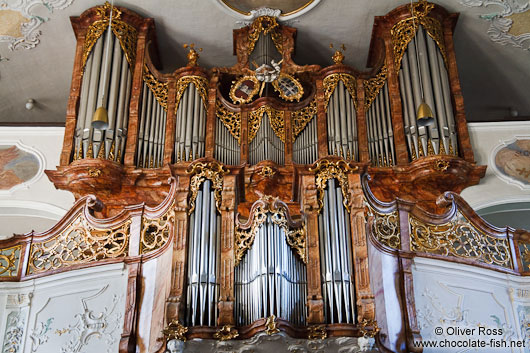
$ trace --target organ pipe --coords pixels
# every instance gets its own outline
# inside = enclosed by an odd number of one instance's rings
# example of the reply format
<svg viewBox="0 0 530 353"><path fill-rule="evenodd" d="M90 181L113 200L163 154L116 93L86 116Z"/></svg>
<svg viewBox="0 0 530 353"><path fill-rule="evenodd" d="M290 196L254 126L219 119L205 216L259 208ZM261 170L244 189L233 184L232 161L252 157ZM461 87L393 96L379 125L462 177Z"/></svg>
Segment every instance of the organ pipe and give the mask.
<svg viewBox="0 0 530 353"><path fill-rule="evenodd" d="M407 146L412 160L422 156L433 154L457 154L457 139L449 85L448 75L444 59L436 43L421 25L415 36L410 42L403 57L399 75L399 82L404 114L404 128L407 141ZM435 124L431 127L418 127L415 120L415 109L421 102L421 92L419 76L421 71L423 87L426 103L434 108ZM414 55L416 48L419 56Z"/></svg>
<svg viewBox="0 0 530 353"><path fill-rule="evenodd" d="M349 215L343 204L342 190L334 178L327 181L327 187L324 192L323 209L319 217L320 252L321 262L322 288L324 303L325 318L327 323L355 323L355 297L353 275L352 255Z"/></svg>
<svg viewBox="0 0 530 353"><path fill-rule="evenodd" d="M124 154L125 140L127 133L129 99L131 86L131 73L128 61L120 45L120 41L108 28L98 39L88 57L85 66L82 80L77 122L74 139L75 150L73 159L88 158L102 158L120 162ZM107 130L94 129L91 125L91 119L97 105L108 107L109 126Z"/></svg>
<svg viewBox="0 0 530 353"><path fill-rule="evenodd" d="M383 167L394 165L395 161L395 154L392 122L390 108L389 94L386 82L380 89L376 97L368 109L366 114L368 135L369 153L372 164Z"/></svg>
<svg viewBox="0 0 530 353"><path fill-rule="evenodd" d="M317 129L317 120L316 114L297 137L293 144L293 162L300 164L310 164L314 163L317 159L318 148Z"/></svg>
<svg viewBox="0 0 530 353"><path fill-rule="evenodd" d="M264 113L259 129L249 146L249 160L251 164L256 164L264 160L270 160L280 165L284 163L284 144L279 137L276 136L270 124L268 114Z"/></svg>
<svg viewBox="0 0 530 353"><path fill-rule="evenodd" d="M354 160L358 160L357 128L356 123L356 112L353 99L344 84L342 80L339 80L335 89L330 97L327 109L328 148L329 154L333 154Z"/></svg>
<svg viewBox="0 0 530 353"><path fill-rule="evenodd" d="M176 134L173 161L190 161L197 158L203 157L205 152L205 145L206 111L204 107L204 103L194 83L190 83L182 95L177 108L175 126L175 132Z"/></svg>

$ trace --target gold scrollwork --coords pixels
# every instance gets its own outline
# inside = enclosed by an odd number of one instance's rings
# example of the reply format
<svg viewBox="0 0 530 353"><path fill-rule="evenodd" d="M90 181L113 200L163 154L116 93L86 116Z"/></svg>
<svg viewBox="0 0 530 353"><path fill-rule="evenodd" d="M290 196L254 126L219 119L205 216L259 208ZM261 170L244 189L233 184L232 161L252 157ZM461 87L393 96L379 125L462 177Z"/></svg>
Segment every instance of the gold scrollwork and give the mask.
<svg viewBox="0 0 530 353"><path fill-rule="evenodd" d="M136 52L137 34L137 30L132 26L120 20L121 15L121 11L115 7L112 7L112 30L115 36L119 39L122 49L131 68L134 66ZM82 68L84 69L89 55L96 42L106 30L109 24L110 11L111 5L107 1L104 5L96 8L97 14L102 19L96 21L88 28L83 46L82 63Z"/></svg>
<svg viewBox="0 0 530 353"><path fill-rule="evenodd" d="M102 173L101 169L97 168L89 168L88 171L88 175L91 177L99 177Z"/></svg>
<svg viewBox="0 0 530 353"><path fill-rule="evenodd" d="M364 320L360 322L360 332L363 337L368 337L372 338L376 336L376 334L381 330L378 326L377 321L364 319ZM367 329L367 327L371 327L371 329Z"/></svg>
<svg viewBox="0 0 530 353"><path fill-rule="evenodd" d="M323 81L323 85L325 90L324 94L325 98L325 104L326 108L328 107L330 98L336 87L341 80L348 91L354 103L355 108L357 108L356 93L356 82L355 77L349 74L336 73L326 76Z"/></svg>
<svg viewBox="0 0 530 353"><path fill-rule="evenodd" d="M465 258L493 265L501 266L507 268L512 268L512 263L509 244L507 239L498 238L483 233L476 229L460 212L449 222L439 225L429 224L425 223L413 216L409 215L411 246L413 251Z"/></svg>
<svg viewBox="0 0 530 353"><path fill-rule="evenodd" d="M18 245L7 248L0 249L0 277L9 277L16 276L19 268L20 253L21 251L22 245Z"/></svg>
<svg viewBox="0 0 530 353"><path fill-rule="evenodd" d="M434 167L437 171L444 172L449 168L449 161L441 159L434 161ZM443 143L440 144L443 145Z"/></svg>
<svg viewBox="0 0 530 353"><path fill-rule="evenodd" d="M530 271L530 244L523 243L519 243L518 245L519 249L522 266L522 272L525 272Z"/></svg>
<svg viewBox="0 0 530 353"><path fill-rule="evenodd" d="M261 121L264 114L266 113L269 118L270 124L273 130L276 135L281 141L285 143L285 128L284 111L276 110L269 106L265 105L260 107L256 110L252 111L249 115L249 134L248 138L250 143L255 137L261 125Z"/></svg>
<svg viewBox="0 0 530 353"><path fill-rule="evenodd" d="M161 82L150 72L148 67L144 64L144 72L143 79L146 84L149 88L160 105L167 111L168 87L168 82Z"/></svg>
<svg viewBox="0 0 530 353"><path fill-rule="evenodd" d="M400 21L392 27L391 34L393 45L395 67L398 72L400 68L403 56L409 43L416 34L417 28L421 25L425 28L428 34L437 44L444 59L445 64L447 65L447 60L442 28L441 24L438 20L428 16L429 12L434 8L434 4L422 0L413 4L411 10L414 16Z"/></svg>
<svg viewBox="0 0 530 353"><path fill-rule="evenodd" d="M124 223L108 229L96 229L90 225L81 212L62 232L52 238L39 242L34 242L31 246L28 273L38 273L78 264L86 263L111 258L123 257L127 255L131 220L128 220Z"/></svg>
<svg viewBox="0 0 530 353"><path fill-rule="evenodd" d="M314 325L308 327L308 331L309 331L308 335L308 339L312 340L319 339L317 340L322 340L327 338L327 334L326 327L325 325Z"/></svg>
<svg viewBox="0 0 530 353"><path fill-rule="evenodd" d="M267 335L272 335L280 332L279 328L278 330L278 325L276 316L275 315L271 315L266 319L266 323L265 324L266 329L265 331Z"/></svg>
<svg viewBox="0 0 530 353"><path fill-rule="evenodd" d="M240 139L241 129L241 114L238 112L234 112L229 110L223 105L218 101L216 107L216 114L223 124L228 130L231 135L237 140L239 145L241 143Z"/></svg>
<svg viewBox="0 0 530 353"><path fill-rule="evenodd" d="M370 207L368 207L368 214L373 217L372 231L376 238L383 244L391 248L396 249L400 249L401 247L399 220L398 212L394 211L389 213L381 213L377 211Z"/></svg>
<svg viewBox="0 0 530 353"><path fill-rule="evenodd" d="M227 325L225 325L217 331L214 335L214 339L215 338L222 341L231 340L237 338L239 335L238 331L233 326Z"/></svg>
<svg viewBox="0 0 530 353"><path fill-rule="evenodd" d="M386 83L388 71L386 66L382 66L380 71L378 72L376 76L364 81L363 82L365 93L365 109L368 110L368 109L379 93L380 90L384 85Z"/></svg>
<svg viewBox="0 0 530 353"><path fill-rule="evenodd" d="M353 167L343 159L335 161L327 159L318 160L316 167L310 169L310 171L316 172L316 183L318 198L318 206L319 204L318 212L320 212L323 207L324 191L327 186L327 181L334 178L338 180L342 191L343 199L343 204L349 213L350 211L351 197L348 190L349 187L347 173L358 169L357 165Z"/></svg>
<svg viewBox="0 0 530 353"><path fill-rule="evenodd" d="M282 35L275 30L279 25L276 18L271 16L260 16L254 20L250 27L251 27L248 36L248 49L247 53L250 54L253 52L256 43L259 38L260 32L266 35L270 33L275 46L278 52L282 53Z"/></svg>
<svg viewBox="0 0 530 353"><path fill-rule="evenodd" d="M191 75L187 75L189 76L184 76L180 78L177 82L176 91L176 100L175 113L178 108L181 99L187 87L192 83L193 83L198 92L202 99L205 108L207 108L208 94L207 92L208 82L207 78L201 76Z"/></svg>
<svg viewBox="0 0 530 353"><path fill-rule="evenodd" d="M265 166L261 168L257 173L259 175L266 178L272 178L276 173L276 171L272 168L269 166Z"/></svg>
<svg viewBox="0 0 530 353"><path fill-rule="evenodd" d="M142 228L140 238L140 253L145 254L160 248L166 244L170 237L175 221L175 214L174 203L163 215L158 218L154 219L142 218Z"/></svg>
<svg viewBox="0 0 530 353"><path fill-rule="evenodd" d="M168 341L172 339L180 340L182 341L186 341L186 333L188 332L188 328L179 323L178 320L172 320L170 324L164 328L162 332Z"/></svg>
<svg viewBox="0 0 530 353"><path fill-rule="evenodd" d="M285 232L288 245L295 251L303 262L307 264L306 251L306 230L304 225L298 228L290 228L286 216L286 211L284 208L275 206L275 200L272 196L266 195L261 198L262 203L258 204L253 214L253 223L249 229L240 229L236 225L235 234L235 262L236 267L242 259L246 251L251 248L256 235L260 227L267 219L267 214L272 213L271 219L273 223L281 227Z"/></svg>
<svg viewBox="0 0 530 353"><path fill-rule="evenodd" d="M242 77L233 83L230 90L229 95L233 102L242 104L249 103L258 92L260 90L261 84L255 76L247 75ZM250 91L246 92L247 98L237 96L236 93L242 86L246 81L250 81L253 85L253 87ZM245 86L248 88L248 85Z"/></svg>
<svg viewBox="0 0 530 353"><path fill-rule="evenodd" d="M309 122L316 116L317 112L317 108L316 99L313 99L310 104L303 108L293 112L291 116L293 128L293 142L297 136L301 133Z"/></svg>
<svg viewBox="0 0 530 353"><path fill-rule="evenodd" d="M201 184L207 179L212 180L212 187L214 190L214 195L216 202L216 207L219 212L220 209L223 185L223 176L229 172L222 164L215 162L210 162L206 163L198 162L191 165L187 171L188 174L193 174L190 183L190 195L189 206L190 204L189 215L195 210L195 201Z"/></svg>

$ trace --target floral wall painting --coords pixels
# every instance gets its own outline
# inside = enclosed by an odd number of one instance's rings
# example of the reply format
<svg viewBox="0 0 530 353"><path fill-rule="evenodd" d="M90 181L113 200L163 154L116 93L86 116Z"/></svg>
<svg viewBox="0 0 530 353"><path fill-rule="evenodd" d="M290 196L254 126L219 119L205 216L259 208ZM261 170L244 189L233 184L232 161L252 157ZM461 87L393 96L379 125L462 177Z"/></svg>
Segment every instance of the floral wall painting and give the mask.
<svg viewBox="0 0 530 353"><path fill-rule="evenodd" d="M14 189L27 185L38 178L42 174L43 166L43 159L36 151L32 151L17 144L9 144L7 145L0 145L0 191L14 191Z"/></svg>
<svg viewBox="0 0 530 353"><path fill-rule="evenodd" d="M492 165L495 171L502 179L511 184L515 184L523 188L530 188L530 137L526 138L517 138L514 140L504 143L496 148L493 152L492 159L493 157Z"/></svg>

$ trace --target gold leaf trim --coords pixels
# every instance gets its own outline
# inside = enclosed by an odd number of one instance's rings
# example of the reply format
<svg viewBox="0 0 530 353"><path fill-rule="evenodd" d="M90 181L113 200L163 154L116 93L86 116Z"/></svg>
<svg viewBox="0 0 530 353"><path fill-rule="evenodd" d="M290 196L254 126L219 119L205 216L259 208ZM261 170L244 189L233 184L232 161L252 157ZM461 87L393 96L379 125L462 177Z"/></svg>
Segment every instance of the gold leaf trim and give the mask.
<svg viewBox="0 0 530 353"><path fill-rule="evenodd" d="M60 233L52 238L39 242L34 242L31 246L29 261L28 273L39 273L73 265L87 263L112 258L122 257L127 255L131 220L128 220L122 224L108 229L98 229L91 226L82 213L79 213L75 219Z"/></svg>
<svg viewBox="0 0 530 353"><path fill-rule="evenodd" d="M271 212L271 221L282 228L285 232L288 245L295 251L303 262L307 264L306 251L306 233L305 224L298 228L290 228L287 219L287 213L286 208L276 204L277 199L269 195L265 195L259 200L257 205L252 214L252 226L248 229L240 229L236 224L235 235L235 262L236 267L242 259L246 251L251 248L257 233L262 224L267 220L267 214Z"/></svg>
<svg viewBox="0 0 530 353"><path fill-rule="evenodd" d="M327 333L326 326L324 325L315 325L313 326L309 326L308 329L309 333L308 334L308 339L312 340L319 339L317 340L322 340L327 338Z"/></svg>
<svg viewBox="0 0 530 353"><path fill-rule="evenodd" d="M249 103L254 97L258 92L260 90L261 84L258 79L254 76L247 75L242 77L233 83L230 90L229 95L233 102L237 104L238 103L242 104ZM254 88L248 93L248 97L249 98L245 99L241 97L237 97L235 94L237 90L243 82L248 80L254 82Z"/></svg>
<svg viewBox="0 0 530 353"><path fill-rule="evenodd" d="M394 249L401 249L401 242L398 211L394 211L389 213L382 213L377 211L371 207L368 207L368 214L373 217L372 231L378 241L387 246Z"/></svg>
<svg viewBox="0 0 530 353"><path fill-rule="evenodd" d="M355 77L349 74L337 73L326 76L323 81L323 85L325 90L324 94L325 98L325 106L327 110L331 96L339 82L341 80L349 93L354 103L355 108L357 108L356 93L356 81Z"/></svg>
<svg viewBox="0 0 530 353"><path fill-rule="evenodd" d="M425 223L419 219L409 214L410 233L411 247L412 251L436 254L446 256L454 256L460 258L465 258L489 264L512 269L512 262L510 248L508 240L491 236L480 231L475 227L469 221L462 213L458 212L456 216L450 221L446 223L438 225Z"/></svg>
<svg viewBox="0 0 530 353"><path fill-rule="evenodd" d="M285 73L280 73L278 78L272 82L274 88L279 94L281 98L289 102L298 101L303 97L304 92L303 87L299 81L293 76ZM280 80L288 80L295 85L297 89L297 94L290 96L285 94L285 92L281 89L280 84Z"/></svg>
<svg viewBox="0 0 530 353"><path fill-rule="evenodd" d="M208 95L207 89L209 82L207 78L200 76L192 75L187 76L183 76L177 81L176 90L176 101L175 112L176 112L180 103L182 97L187 87L192 83L193 83L198 92L202 99L205 109L207 109Z"/></svg>
<svg viewBox="0 0 530 353"><path fill-rule="evenodd" d="M193 174L190 183L190 198L189 202L190 206L189 213L190 215L195 209L195 201L199 190L202 183L207 179L212 180L212 187L214 190L214 195L216 202L216 209L220 212L223 184L223 176L227 174L228 170L222 164L215 162L210 162L206 163L198 162L191 165L187 171L188 174Z"/></svg>
<svg viewBox="0 0 530 353"><path fill-rule="evenodd" d="M381 70L380 70L376 76L369 79L363 81L363 84L365 92L365 110L367 110L378 95L381 89L387 81L388 70L386 66L382 66Z"/></svg>
<svg viewBox="0 0 530 353"><path fill-rule="evenodd" d="M358 166L350 166L349 163L342 159L335 161L327 159L318 160L316 167L309 170L316 173L315 174L318 199L318 212L321 212L323 206L324 192L327 185L327 181L334 178L338 180L340 185L343 197L343 204L349 213L350 212L351 196L348 190L349 186L347 173L353 171L358 170Z"/></svg>
<svg viewBox="0 0 530 353"><path fill-rule="evenodd" d="M144 63L144 72L143 79L146 84L149 88L160 105L167 111L168 87L168 82L160 82L150 71L148 67Z"/></svg>
<svg viewBox="0 0 530 353"><path fill-rule="evenodd" d="M21 253L22 245L16 245L11 247L0 249L0 277L12 277L17 275L19 267L20 253Z"/></svg>
<svg viewBox="0 0 530 353"><path fill-rule="evenodd" d="M217 100L216 109L216 114L223 124L228 130L231 135L237 140L238 144L241 144L241 136L240 138L241 130L241 114L238 112L234 112L229 110Z"/></svg>
<svg viewBox="0 0 530 353"><path fill-rule="evenodd" d="M233 326L227 325L225 325L217 331L214 335L214 339L215 338L222 341L231 340L237 338L239 335L237 328L236 330Z"/></svg>
<svg viewBox="0 0 530 353"><path fill-rule="evenodd" d="M399 71L402 59L408 45L415 36L419 25L422 25L426 30L428 34L437 44L444 59L446 66L448 65L443 35L442 26L438 20L427 16L434 7L434 4L424 1L420 1L413 4L411 11L415 16L402 20L393 26L391 30L391 36L393 44L394 60L396 70Z"/></svg>
<svg viewBox="0 0 530 353"><path fill-rule="evenodd" d="M184 341L186 341L186 332L187 334L189 328L185 327L176 320L172 320L170 324L164 328L162 332L165 337L166 337L167 341L174 339Z"/></svg>
<svg viewBox="0 0 530 353"><path fill-rule="evenodd" d="M278 325L276 316L275 315L271 315L266 319L266 323L265 324L266 329L265 331L267 335L272 335L280 332L279 328L278 330Z"/></svg>
<svg viewBox="0 0 530 353"><path fill-rule="evenodd" d="M115 36L119 39L122 49L131 68L134 67L137 39L137 30L132 26L120 20L121 15L121 11L115 7L113 7L112 30ZM88 28L83 46L82 63L82 71L83 73L89 55L93 48L96 42L106 30L109 24L110 9L111 5L107 1L104 5L96 8L97 15L103 19L96 21Z"/></svg>
<svg viewBox="0 0 530 353"><path fill-rule="evenodd" d="M269 106L265 105L253 111L249 115L249 134L248 138L250 143L255 137L260 128L263 115L266 113L267 114L272 128L277 137L283 142L285 143L285 128L284 111L275 109Z"/></svg>
<svg viewBox="0 0 530 353"><path fill-rule="evenodd" d="M175 220L175 208L173 203L165 213L159 217L154 219L150 219L145 216L142 220L142 228L140 236L140 254L147 254L164 246L170 238L172 233Z"/></svg>
<svg viewBox="0 0 530 353"><path fill-rule="evenodd" d="M250 26L251 28L248 35L248 48L247 52L249 55L253 52L256 43L261 33L265 35L270 33L276 48L282 54L282 37L280 33L276 30L279 26L276 18L271 16L260 16L254 20L254 21Z"/></svg>
<svg viewBox="0 0 530 353"><path fill-rule="evenodd" d="M317 106L316 99L313 99L310 104L303 108L293 112L291 116L293 127L293 142L298 135L302 132L307 125L317 114Z"/></svg>

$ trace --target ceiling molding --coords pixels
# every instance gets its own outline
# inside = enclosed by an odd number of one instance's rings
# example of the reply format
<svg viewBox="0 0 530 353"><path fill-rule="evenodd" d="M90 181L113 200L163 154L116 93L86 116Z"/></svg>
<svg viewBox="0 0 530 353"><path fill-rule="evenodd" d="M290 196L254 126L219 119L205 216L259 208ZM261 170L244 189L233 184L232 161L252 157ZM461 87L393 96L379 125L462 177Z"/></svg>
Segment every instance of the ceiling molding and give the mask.
<svg viewBox="0 0 530 353"><path fill-rule="evenodd" d="M72 4L74 0L18 0L20 1L1 2L0 20L5 26L0 28L0 42L4 42L9 43L8 48L12 51L16 49L31 49L38 45L40 41L39 37L41 33L40 27L42 23L46 22L51 18L39 16L33 13L34 7L41 7L47 9L51 14L55 10L61 10L66 8Z"/></svg>
<svg viewBox="0 0 530 353"><path fill-rule="evenodd" d="M499 11L483 15L479 15L480 18L490 21L490 26L487 31L491 41L504 45L509 45L526 50L530 50L530 25L524 23L518 24L519 32L521 31L521 27L529 26L523 30L527 32L516 35L509 33L515 21L524 21L524 19L516 15L524 13L530 9L530 2L520 3L517 1L493 0L460 0L461 4L467 7L487 7L491 5L500 7Z"/></svg>

